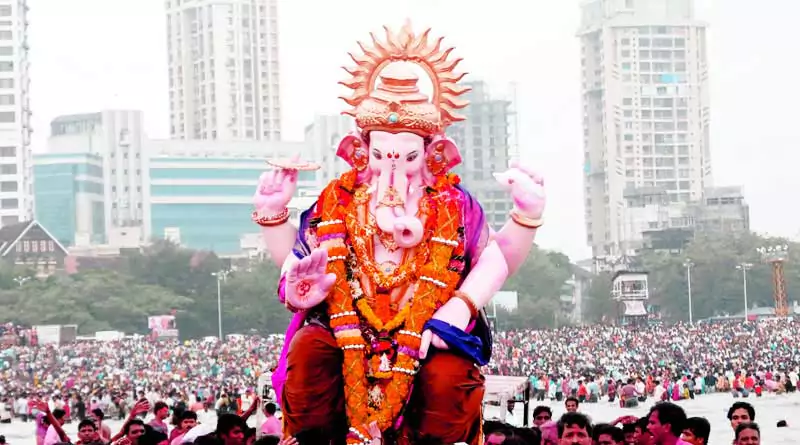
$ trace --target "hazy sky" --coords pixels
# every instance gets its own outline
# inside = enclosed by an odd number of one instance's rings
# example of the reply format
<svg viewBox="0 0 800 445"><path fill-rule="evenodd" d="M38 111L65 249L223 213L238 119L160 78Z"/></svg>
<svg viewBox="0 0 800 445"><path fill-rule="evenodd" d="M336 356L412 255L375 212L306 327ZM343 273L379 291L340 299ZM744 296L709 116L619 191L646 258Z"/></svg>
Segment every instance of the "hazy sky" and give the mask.
<svg viewBox="0 0 800 445"><path fill-rule="evenodd" d="M578 0L393 0L279 0L282 77L283 134L289 139L302 140L302 130L315 114L341 112L344 104L336 99L342 92L336 83L344 73L339 67L350 62L346 52L358 49L355 43L386 23L398 27L407 16L420 27L428 25L454 45L472 79L486 79L497 94L507 94L509 82L518 82L517 107L521 129L520 144L523 160L545 174L549 198L547 223L538 240L544 247L563 250L576 260L588 256L585 240L582 201L582 146L579 43L575 35L580 19ZM697 0L697 17L709 23L712 117L712 158L716 185L742 184L751 207L751 222L755 231L791 237L800 234L800 212L791 197L800 189L800 121L800 41L794 32L800 12L798 0ZM32 95L36 145L45 144L51 118L61 114L97 111L104 108L143 109L150 137L167 137L168 107L165 26L162 0L29 0L31 25Z"/></svg>

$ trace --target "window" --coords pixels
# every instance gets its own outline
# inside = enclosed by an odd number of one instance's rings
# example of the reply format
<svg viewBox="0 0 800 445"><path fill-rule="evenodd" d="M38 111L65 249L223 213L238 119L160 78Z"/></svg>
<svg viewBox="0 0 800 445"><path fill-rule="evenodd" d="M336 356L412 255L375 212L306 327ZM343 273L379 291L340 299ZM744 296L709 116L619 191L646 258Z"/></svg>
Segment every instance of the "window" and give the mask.
<svg viewBox="0 0 800 445"><path fill-rule="evenodd" d="M0 164L0 174L16 174L17 172L17 165L15 164Z"/></svg>
<svg viewBox="0 0 800 445"><path fill-rule="evenodd" d="M29 252L30 250L30 242L26 240L24 241L23 242L23 251L25 252Z"/></svg>
<svg viewBox="0 0 800 445"><path fill-rule="evenodd" d="M45 240L41 240L39 243L39 250L42 252L46 252L47 250L47 241Z"/></svg>
<svg viewBox="0 0 800 445"><path fill-rule="evenodd" d="M12 146L3 146L1 147L0 148L0 157L12 157L16 156L16 147Z"/></svg>
<svg viewBox="0 0 800 445"><path fill-rule="evenodd" d="M3 5L1 6L0 7L0 16L7 17L12 15L12 7L9 5Z"/></svg>
<svg viewBox="0 0 800 445"><path fill-rule="evenodd" d="M18 191L18 182L5 181L4 182L0 182L0 192L14 192Z"/></svg>
<svg viewBox="0 0 800 445"><path fill-rule="evenodd" d="M17 209L18 207L18 199L3 199L1 200L0 201L0 208L5 209Z"/></svg>
<svg viewBox="0 0 800 445"><path fill-rule="evenodd" d="M0 88L14 88L15 83L13 78L3 78L5 79L0 79Z"/></svg>
<svg viewBox="0 0 800 445"><path fill-rule="evenodd" d="M0 96L0 105L14 105L15 101L15 96L12 94L3 94L1 95Z"/></svg>
<svg viewBox="0 0 800 445"><path fill-rule="evenodd" d="M10 61L3 61L1 62L0 63L0 72L10 72L14 70L14 63Z"/></svg>
<svg viewBox="0 0 800 445"><path fill-rule="evenodd" d="M631 106L632 104L632 98L623 98L623 105L626 106Z"/></svg>
<svg viewBox="0 0 800 445"><path fill-rule="evenodd" d="M5 31L0 31L0 40L12 40L13 38L13 34L11 31L3 30Z"/></svg>
<svg viewBox="0 0 800 445"><path fill-rule="evenodd" d="M11 123L15 122L15 112L0 112L0 123Z"/></svg>
<svg viewBox="0 0 800 445"><path fill-rule="evenodd" d="M5 46L0 46L0 56L9 56L13 55L13 47Z"/></svg>
<svg viewBox="0 0 800 445"><path fill-rule="evenodd" d="M34 240L30 243L31 245L31 252L38 252L38 248L39 246L38 242Z"/></svg>
<svg viewBox="0 0 800 445"><path fill-rule="evenodd" d="M48 243L48 251L53 252L55 251L55 248L54 241L50 240L46 243Z"/></svg>

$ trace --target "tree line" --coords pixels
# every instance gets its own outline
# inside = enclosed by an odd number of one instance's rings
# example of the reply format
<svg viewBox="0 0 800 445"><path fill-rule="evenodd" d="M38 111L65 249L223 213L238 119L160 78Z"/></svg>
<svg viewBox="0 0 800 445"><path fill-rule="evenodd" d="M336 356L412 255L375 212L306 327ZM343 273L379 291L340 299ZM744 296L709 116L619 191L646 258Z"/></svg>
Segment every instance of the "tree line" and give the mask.
<svg viewBox="0 0 800 445"><path fill-rule="evenodd" d="M217 273L227 268L227 263L212 253L185 249L165 241L158 241L139 252L128 254L116 269L88 270L72 275L56 275L43 280L29 279L33 274L9 264L0 264L0 322L12 321L26 325L55 324L77 324L81 334L105 330L117 330L129 333L147 333L147 316L175 313L182 338L195 338L217 334ZM748 273L748 301L751 306L773 306L771 268L761 260L755 248L784 241L766 239L753 234L736 235L704 235L696 237L681 253L645 252L635 258L633 268L649 272L650 304L657 306L666 320L687 320L689 307L684 260L692 260L692 289L694 319L741 312L744 308L741 271L736 269L737 264L750 263L754 266ZM587 272L578 270L563 253L534 248L516 275L507 282L503 290L518 292L518 308L511 312L497 308L496 327L502 329L548 328L566 324L570 307L559 298L572 290L564 284L576 275L583 279L582 300L583 323L611 321L619 309L611 297L611 275L607 273L587 277ZM280 270L267 260L230 272L220 284L224 333L283 333L291 315L276 298ZM800 247L790 244L790 256L784 267L790 300L800 288Z"/></svg>

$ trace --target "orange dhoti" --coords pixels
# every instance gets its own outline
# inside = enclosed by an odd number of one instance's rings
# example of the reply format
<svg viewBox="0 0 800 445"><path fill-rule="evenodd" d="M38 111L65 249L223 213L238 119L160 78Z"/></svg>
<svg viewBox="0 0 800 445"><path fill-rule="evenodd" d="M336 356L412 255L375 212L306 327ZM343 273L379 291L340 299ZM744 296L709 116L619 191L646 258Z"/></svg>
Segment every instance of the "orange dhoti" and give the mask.
<svg viewBox="0 0 800 445"><path fill-rule="evenodd" d="M402 445L413 444L418 441L446 443L466 442L471 445L479 445L481 437L482 412L482 402L484 394L484 379L478 367L471 361L448 351L434 351L421 367L415 380L412 396L404 415L402 431L397 443ZM282 394L282 407L285 425L285 433L294 436L299 433L311 430L323 431L337 443L344 443L347 427L344 405L344 393L342 373L343 355L331 333L324 327L317 325L308 325L298 331L292 340L287 356L287 377Z"/></svg>

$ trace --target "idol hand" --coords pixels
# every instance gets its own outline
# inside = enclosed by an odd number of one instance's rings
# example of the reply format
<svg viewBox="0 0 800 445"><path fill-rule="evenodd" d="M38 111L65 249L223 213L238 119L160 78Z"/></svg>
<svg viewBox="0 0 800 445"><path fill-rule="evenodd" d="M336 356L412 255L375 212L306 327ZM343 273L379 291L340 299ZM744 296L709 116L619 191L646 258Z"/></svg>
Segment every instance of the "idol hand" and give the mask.
<svg viewBox="0 0 800 445"><path fill-rule="evenodd" d="M297 181L298 171L289 169L274 169L264 173L260 176L256 191L253 198L253 203L256 210L263 216L269 216L277 214L287 207L297 188ZM298 154L292 160L296 162L300 159Z"/></svg>
<svg viewBox="0 0 800 445"><path fill-rule="evenodd" d="M506 172L493 174L502 187L510 192L516 209L522 216L533 219L540 219L543 214L546 202L546 196L544 188L544 181L541 175L535 172L531 169L523 166L516 162L512 162L510 167Z"/></svg>
<svg viewBox="0 0 800 445"><path fill-rule="evenodd" d="M434 313L433 319L439 320L449 324L461 330L465 330L469 324L471 317L470 309L464 301L458 298L452 298ZM426 359L431 345L439 349L448 349L448 346L440 337L429 330L425 330L422 334L421 344L419 353L420 359Z"/></svg>
<svg viewBox="0 0 800 445"><path fill-rule="evenodd" d="M336 279L336 274L326 273L328 255L326 250L318 248L313 250L310 255L291 264L286 274L285 290L287 303L294 308L300 310L310 309L325 300Z"/></svg>

